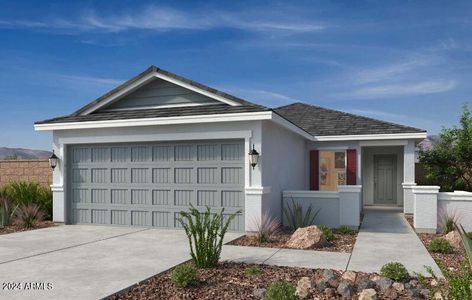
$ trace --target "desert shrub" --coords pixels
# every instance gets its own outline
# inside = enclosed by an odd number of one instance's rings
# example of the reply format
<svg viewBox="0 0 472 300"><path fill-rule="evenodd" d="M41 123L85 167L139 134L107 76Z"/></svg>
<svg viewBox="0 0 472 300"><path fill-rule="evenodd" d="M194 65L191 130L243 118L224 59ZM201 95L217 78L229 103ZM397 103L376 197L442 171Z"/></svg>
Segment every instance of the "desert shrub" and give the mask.
<svg viewBox="0 0 472 300"><path fill-rule="evenodd" d="M265 293L264 299L267 300L297 300L298 298L295 294L296 290L294 286L290 283L286 281L279 281L271 284L267 289Z"/></svg>
<svg viewBox="0 0 472 300"><path fill-rule="evenodd" d="M15 223L23 227L28 228L34 228L38 222L43 221L46 215L39 205L31 203L29 204L21 205L16 209L15 216Z"/></svg>
<svg viewBox="0 0 472 300"><path fill-rule="evenodd" d="M445 210L443 209L439 211L439 226L444 234L446 234L452 231L454 231L455 227L456 224L460 222L460 217L458 213L454 210Z"/></svg>
<svg viewBox="0 0 472 300"><path fill-rule="evenodd" d="M18 181L20 182L11 182L4 186L4 190L3 192L5 195L13 200L15 204L20 205L24 205L32 203L39 205L47 215L46 218L52 218L52 193L49 187L43 186L36 182Z"/></svg>
<svg viewBox="0 0 472 300"><path fill-rule="evenodd" d="M292 199L291 205L284 206L283 211L288 223L289 227L294 230L312 225L314 221L320 210L314 211L311 205L307 208L306 212L303 212L303 208L302 205L296 202Z"/></svg>
<svg viewBox="0 0 472 300"><path fill-rule="evenodd" d="M280 223L277 218L274 218L265 213L260 217L262 218L256 218L254 222L254 226L256 230L255 233L256 238L259 243L262 243L270 241L271 237L275 235L280 232Z"/></svg>
<svg viewBox="0 0 472 300"><path fill-rule="evenodd" d="M428 247L428 250L432 252L439 253L447 254L453 252L453 248L450 243L446 240L442 238L436 238L431 241Z"/></svg>
<svg viewBox="0 0 472 300"><path fill-rule="evenodd" d="M336 238L335 237L332 230L330 228L323 224L322 224L318 226L318 227L323 233L325 237L328 242L332 241Z"/></svg>
<svg viewBox="0 0 472 300"><path fill-rule="evenodd" d="M254 266L246 268L244 272L246 273L244 274L251 276L260 275L262 272L261 268L257 266Z"/></svg>
<svg viewBox="0 0 472 300"><path fill-rule="evenodd" d="M177 219L184 229L189 241L190 251L191 256L196 266L200 268L208 268L216 266L220 257L223 243L223 239L228 229L231 222L241 211L239 211L233 214L223 216L224 208L218 213L212 213L207 206L206 211L200 212L191 205L189 209L190 212L180 212L181 217Z"/></svg>
<svg viewBox="0 0 472 300"><path fill-rule="evenodd" d="M18 205L15 205L11 199L5 196L0 196L0 213L1 221L0 225L2 226L6 226L11 225L13 219L15 214L16 208L17 210Z"/></svg>
<svg viewBox="0 0 472 300"><path fill-rule="evenodd" d="M472 270L470 269L470 265L466 262L460 270L452 271L445 266L439 262L439 266L445 278L446 286L440 285L439 284L438 288L440 292L444 299L457 300L468 299L472 299L472 288L471 284L472 280ZM431 267L427 267L426 269L430 276L439 282L441 280L437 276L433 271Z"/></svg>
<svg viewBox="0 0 472 300"><path fill-rule="evenodd" d="M180 265L176 267L173 271L171 275L171 280L176 287L181 288L185 288L192 284L196 283L198 280L197 272L195 268L192 266L185 264L184 265Z"/></svg>
<svg viewBox="0 0 472 300"><path fill-rule="evenodd" d="M349 227L345 225L340 226L337 230L337 234L338 233L342 235L349 235L353 234L354 231Z"/></svg>
<svg viewBox="0 0 472 300"><path fill-rule="evenodd" d="M382 266L381 270L380 271L381 276L383 276L399 282L406 282L410 278L409 274L407 270L401 263L395 262L391 262Z"/></svg>

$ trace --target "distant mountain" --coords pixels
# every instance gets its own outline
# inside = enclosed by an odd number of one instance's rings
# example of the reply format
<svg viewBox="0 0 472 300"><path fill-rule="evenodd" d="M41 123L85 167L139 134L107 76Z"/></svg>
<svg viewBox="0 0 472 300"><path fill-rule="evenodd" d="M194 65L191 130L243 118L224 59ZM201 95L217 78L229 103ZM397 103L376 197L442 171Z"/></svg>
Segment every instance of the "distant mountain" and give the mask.
<svg viewBox="0 0 472 300"><path fill-rule="evenodd" d="M0 160L9 159L16 159L20 160L33 159L45 159L51 156L51 152L47 151L39 150L28 149L18 148L12 148L0 147Z"/></svg>
<svg viewBox="0 0 472 300"><path fill-rule="evenodd" d="M439 135L428 135L427 138L422 141L418 144L418 148L425 150L430 150L434 144L436 144L439 140Z"/></svg>

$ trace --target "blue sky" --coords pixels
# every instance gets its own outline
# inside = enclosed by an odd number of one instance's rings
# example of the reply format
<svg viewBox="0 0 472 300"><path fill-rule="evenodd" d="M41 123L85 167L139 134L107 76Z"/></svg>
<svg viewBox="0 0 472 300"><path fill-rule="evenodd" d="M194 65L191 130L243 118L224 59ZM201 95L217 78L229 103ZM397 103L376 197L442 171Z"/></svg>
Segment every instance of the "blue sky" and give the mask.
<svg viewBox="0 0 472 300"><path fill-rule="evenodd" d="M273 107L300 101L427 129L432 134L439 132L441 127L456 124L464 103L472 104L472 1L286 1L186 1L81 1L0 1L0 146L51 149L51 138L49 134L33 132L33 121L70 113L153 64L175 73L258 103Z"/></svg>

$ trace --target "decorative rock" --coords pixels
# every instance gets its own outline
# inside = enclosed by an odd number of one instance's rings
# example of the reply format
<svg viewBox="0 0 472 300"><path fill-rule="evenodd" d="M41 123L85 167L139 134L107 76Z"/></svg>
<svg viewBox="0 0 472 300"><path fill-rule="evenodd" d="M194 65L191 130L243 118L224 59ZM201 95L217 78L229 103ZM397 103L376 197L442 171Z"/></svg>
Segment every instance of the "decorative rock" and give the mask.
<svg viewBox="0 0 472 300"><path fill-rule="evenodd" d="M382 278L378 275L373 275L371 278L371 279L373 282L377 282Z"/></svg>
<svg viewBox="0 0 472 300"><path fill-rule="evenodd" d="M296 289L296 296L297 294L300 299L305 299L308 295L313 286L311 279L308 277L303 277L298 281Z"/></svg>
<svg viewBox="0 0 472 300"><path fill-rule="evenodd" d="M360 281L359 281L357 285L358 289L358 290L371 289L375 287L375 282L369 279L364 279Z"/></svg>
<svg viewBox="0 0 472 300"><path fill-rule="evenodd" d="M431 286L434 287L438 286L438 281L436 279L432 279L430 283Z"/></svg>
<svg viewBox="0 0 472 300"><path fill-rule="evenodd" d="M347 281L354 282L355 282L357 275L357 273L352 271L347 271L342 275L342 279Z"/></svg>
<svg viewBox="0 0 472 300"><path fill-rule="evenodd" d="M384 297L387 299L396 299L398 298L398 294L396 290L392 288L387 289L384 293Z"/></svg>
<svg viewBox="0 0 472 300"><path fill-rule="evenodd" d="M263 298L266 290L265 288L256 288L255 290L254 288L253 294L255 298Z"/></svg>
<svg viewBox="0 0 472 300"><path fill-rule="evenodd" d="M327 270L324 270L321 277L322 281L329 281L337 279L338 276L337 275L333 270L325 269Z"/></svg>
<svg viewBox="0 0 472 300"><path fill-rule="evenodd" d="M324 246L326 243L326 239L323 233L316 225L306 227L302 228L298 228L292 235L290 239L286 244L287 247L297 249L307 249Z"/></svg>
<svg viewBox="0 0 472 300"><path fill-rule="evenodd" d="M444 299L441 293L441 292L438 291L434 294L433 299L436 300L442 300Z"/></svg>
<svg viewBox="0 0 472 300"><path fill-rule="evenodd" d="M426 289L422 289L418 292L426 299L430 299L430 292L431 294L430 290Z"/></svg>
<svg viewBox="0 0 472 300"><path fill-rule="evenodd" d="M419 293L418 289L414 288L411 288L406 290L407 295L412 298L417 298L421 296L420 291Z"/></svg>
<svg viewBox="0 0 472 300"><path fill-rule="evenodd" d="M344 281L340 283L337 289L338 294L342 296L343 298L347 298L349 299L353 296L354 292L352 285L348 282Z"/></svg>
<svg viewBox="0 0 472 300"><path fill-rule="evenodd" d="M399 282L394 282L393 285L392 285L395 290L399 292L403 291L405 288L404 284Z"/></svg>
<svg viewBox="0 0 472 300"><path fill-rule="evenodd" d="M339 280L333 279L335 280L332 280L328 281L328 283L331 287L336 288L339 286Z"/></svg>
<svg viewBox="0 0 472 300"><path fill-rule="evenodd" d="M462 247L462 243L460 235L456 230L454 230L445 235L443 238L449 242L454 248L460 248Z"/></svg>
<svg viewBox="0 0 472 300"><path fill-rule="evenodd" d="M316 285L316 289L320 292L321 292L325 291L328 288L330 287L327 281L321 281Z"/></svg>
<svg viewBox="0 0 472 300"><path fill-rule="evenodd" d="M384 292L390 288L393 284L393 281L391 279L384 277L383 277L378 280L377 284L382 292Z"/></svg>
<svg viewBox="0 0 472 300"><path fill-rule="evenodd" d="M333 288L327 288L326 290L325 288L324 294L330 299L336 297L336 290Z"/></svg>
<svg viewBox="0 0 472 300"><path fill-rule="evenodd" d="M366 289L362 290L362 291L359 295L359 300L377 300L378 298L377 294L375 290L376 289L369 288L371 289Z"/></svg>

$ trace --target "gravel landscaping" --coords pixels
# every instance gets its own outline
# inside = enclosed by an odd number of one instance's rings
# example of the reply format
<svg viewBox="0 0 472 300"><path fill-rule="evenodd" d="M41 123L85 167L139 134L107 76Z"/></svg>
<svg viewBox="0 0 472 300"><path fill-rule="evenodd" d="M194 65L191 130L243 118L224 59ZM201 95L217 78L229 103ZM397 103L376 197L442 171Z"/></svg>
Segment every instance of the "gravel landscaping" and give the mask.
<svg viewBox="0 0 472 300"><path fill-rule="evenodd" d="M282 248L291 249L285 245L291 237L292 233L287 231L285 231L272 237L270 241L263 243L258 242L255 236L246 235L229 243L229 245L246 246L261 247L278 248ZM337 233L336 229L333 229L334 239L322 247L314 247L311 249L319 251L344 252L351 253L357 237L357 231L355 231L351 234L343 234Z"/></svg>
<svg viewBox="0 0 472 300"><path fill-rule="evenodd" d="M357 273L350 271L343 273L330 270L322 270L262 265L254 265L239 263L221 263L215 268L197 270L199 281L186 288L176 288L171 279L172 269L151 278L126 291L109 297L109 299L261 299L270 284L281 280L290 282L297 290L297 294L303 299L344 299L375 299L376 295L380 299L428 299L430 295L428 287L424 286L415 279L409 280L405 283L395 282L387 278L375 274ZM429 281L422 284L429 285Z"/></svg>
<svg viewBox="0 0 472 300"><path fill-rule="evenodd" d="M18 232L28 231L31 230L45 228L49 227L56 226L54 222L50 221L42 221L37 223L37 225L33 228L28 228L21 226L17 225L13 225L5 226L2 228L0 228L0 235L8 234Z"/></svg>
<svg viewBox="0 0 472 300"><path fill-rule="evenodd" d="M459 247L454 247L453 252L448 254L442 253L437 253L429 251L430 254L437 263L447 268L451 271L455 271L460 270L466 260L466 256L465 251L462 245ZM444 237L444 234L438 234L416 233L425 246L427 250L431 242L431 241L435 239ZM414 230L413 223L413 217L408 216L406 218Z"/></svg>

